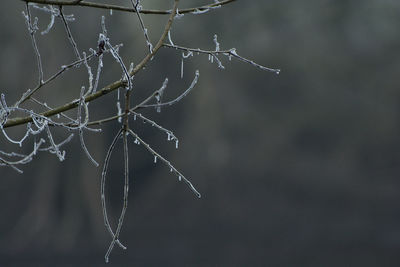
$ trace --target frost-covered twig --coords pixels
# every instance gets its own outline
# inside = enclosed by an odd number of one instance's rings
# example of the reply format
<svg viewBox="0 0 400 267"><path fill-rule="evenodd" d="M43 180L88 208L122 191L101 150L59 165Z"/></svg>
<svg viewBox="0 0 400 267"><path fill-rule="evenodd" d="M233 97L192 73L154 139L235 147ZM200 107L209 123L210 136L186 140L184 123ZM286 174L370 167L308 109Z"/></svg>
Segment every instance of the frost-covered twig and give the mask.
<svg viewBox="0 0 400 267"><path fill-rule="evenodd" d="M30 9L28 3L26 3L26 14L23 12L30 36L31 36L31 40L34 51L36 57L38 69L38 85L41 85L43 82L43 72L41 55L40 55L35 36L35 34L38 29L37 22L38 24L38 19L36 16L33 23L32 22Z"/></svg>
<svg viewBox="0 0 400 267"><path fill-rule="evenodd" d="M34 142L34 147L31 153L27 155L23 155L15 153L6 153L2 151L0 151L0 155L1 154L8 157L20 157L21 159L14 161L6 159L0 157L0 166L5 165L11 167L15 170L20 173L24 172L15 166L16 165L26 164L32 161L34 156L36 155L39 150L41 145L45 143L45 139L40 139L38 143Z"/></svg>
<svg viewBox="0 0 400 267"><path fill-rule="evenodd" d="M89 93L93 91L93 74L90 66L89 65L87 60L86 59L86 54L87 53L83 52L84 64L88 72L88 88L87 93L83 94L86 95L90 94ZM83 96L82 94L80 98L84 97Z"/></svg>
<svg viewBox="0 0 400 267"><path fill-rule="evenodd" d="M140 4L140 0L131 0L131 3L135 12L136 13L145 38L146 39L146 43L149 49L150 53L152 52L153 48L153 46L150 40L148 35L148 31L144 24L140 11L142 8L142 6Z"/></svg>
<svg viewBox="0 0 400 267"><path fill-rule="evenodd" d="M82 59L73 62L67 65L62 65L60 69L49 78L36 86L34 89L28 89L22 96L22 97L12 106L17 107L21 104L27 100L41 88L57 78L66 71L74 67L78 67L80 65L85 61L89 61L97 54L93 53L88 56Z"/></svg>
<svg viewBox="0 0 400 267"><path fill-rule="evenodd" d="M31 6L39 10L43 11L47 13L50 13L51 19L50 17L50 21L46 29L41 32L42 35L49 33L49 32L54 25L55 19L55 17L59 16L59 11L56 9L51 5L50 5L47 7L40 7L35 4L32 4Z"/></svg>
<svg viewBox="0 0 400 267"><path fill-rule="evenodd" d="M105 255L105 261L109 263L109 257L112 250L115 244L116 243L120 245L119 241L118 240L119 236L123 223L128 204L129 179L129 160L128 153L127 134L124 130L122 133L123 143L124 166L124 184L123 205L122 210L120 215L115 233L108 249Z"/></svg>
<svg viewBox="0 0 400 267"><path fill-rule="evenodd" d="M77 45L73 37L69 26L67 20L66 20L62 10L62 6L60 6L59 9L59 13L63 23L66 31L67 33L68 39L70 42L73 48L75 54L77 58L77 59L81 59L81 57L79 51L77 47Z"/></svg>
<svg viewBox="0 0 400 267"><path fill-rule="evenodd" d="M157 102L157 104L160 104L162 100L163 95L168 83L168 78L166 78L163 83L162 87L158 90L156 92L155 96L154 96ZM156 109L156 110L159 114L161 112L161 108L159 105Z"/></svg>
<svg viewBox="0 0 400 267"><path fill-rule="evenodd" d="M83 130L86 126L89 120L89 112L88 105L84 100L84 93L85 87L82 87L81 92L80 101L78 109L77 119L78 125L78 129L80 140L81 145L85 153L91 162L97 167L100 165L94 159L91 155L86 146L83 135ZM83 122L82 121L82 108L84 108L85 112L85 118Z"/></svg>
<svg viewBox="0 0 400 267"><path fill-rule="evenodd" d="M103 130L96 128L90 128L87 126L87 122L85 125L82 125L80 126L75 123L78 121L70 117L63 113L59 113L61 114L57 114L57 118L61 118L61 117L67 120L67 122L63 122L58 125L56 125L51 122L49 122L49 126L59 126L69 128L67 129L71 131L74 130L80 127L88 131L95 132L100 132ZM46 103L44 103L40 101L35 98L31 97L30 100L35 103L49 110L50 110L54 109L51 107Z"/></svg>
<svg viewBox="0 0 400 267"><path fill-rule="evenodd" d="M146 149L155 157L156 162L158 158L159 159L170 168L170 171L174 173L178 178L179 181L183 180L197 197L201 199L201 195L189 180L180 172L167 160L154 150L149 144L145 142L134 132L130 129L129 128L129 132L135 140L136 145L137 144L143 144Z"/></svg>
<svg viewBox="0 0 400 267"><path fill-rule="evenodd" d="M38 6L37 4L33 3L29 3L32 7L36 9L44 12L50 14L51 18L46 30L42 31L41 34L44 35L46 34L53 28L55 20L55 17L60 17L60 13L58 8L57 10L53 5L43 6ZM64 15L65 20L70 21L72 21L71 22L75 20L75 18L73 14L68 14L70 15Z"/></svg>
<svg viewBox="0 0 400 267"><path fill-rule="evenodd" d="M60 69L46 80L40 83L33 89L28 89L21 97L13 106L17 107L18 106L27 100L40 89L44 86L48 84L56 79L65 72L70 69L75 67L79 67L83 63L88 62L92 59L97 56L99 56L97 73L95 83L92 91L88 91L85 95L86 97L90 93L94 93L97 89L100 76L101 69L103 66L102 58L104 53L109 53L111 49L106 49L104 48L101 52L101 54L95 51L93 51L87 56L77 60L69 64L60 66ZM115 50L121 45L117 45L112 48Z"/></svg>
<svg viewBox="0 0 400 267"><path fill-rule="evenodd" d="M111 228L108 218L108 216L106 204L106 199L105 190L108 167L111 157L112 153L115 148L116 143L123 133L122 129L121 128L115 136L107 152L104 163L103 168L101 182L101 200L103 215L104 223L106 228L110 234L113 240L115 236L113 231ZM126 249L126 247L117 239L115 239L115 241L122 249Z"/></svg>
<svg viewBox="0 0 400 267"><path fill-rule="evenodd" d="M193 88L194 88L198 81L198 79L200 75L199 70L196 70L194 79L193 80L191 84L184 92L174 99L170 101L162 103L152 104L147 104L143 102L135 107L134 110L142 108L153 107L160 108L158 107L166 106L170 106L177 103L187 95L188 95Z"/></svg>
<svg viewBox="0 0 400 267"><path fill-rule="evenodd" d="M98 57L98 61L96 77L93 89L92 91L88 91L88 94L94 92L96 92L98 87L101 71L103 67L103 54L100 54Z"/></svg>
<svg viewBox="0 0 400 267"><path fill-rule="evenodd" d="M139 113L133 112L130 113L133 114L134 114L134 119L135 121L137 116L138 117L144 121L142 122L146 122L148 123L153 127L154 127L167 134L167 141L178 141L178 139L171 130L169 130L161 126L154 121L146 117Z"/></svg>
<svg viewBox="0 0 400 267"><path fill-rule="evenodd" d="M124 76L127 82L127 90L131 90L132 89L132 85L131 76L128 71L122 59L119 54L119 47L115 48L116 47L112 46L107 36L107 32L105 26L105 18L106 17L102 16L101 24L103 29L103 33L99 34L99 43L103 42L107 46L115 60L119 63L122 69L123 73Z"/></svg>
<svg viewBox="0 0 400 267"><path fill-rule="evenodd" d="M68 143L73 139L74 135L75 134L70 134L69 136L58 144L56 144L57 149L58 148ZM50 146L46 148L40 148L37 150L42 151L48 151L52 153L56 152L55 151L53 147L54 146Z"/></svg>
<svg viewBox="0 0 400 267"><path fill-rule="evenodd" d="M163 46L165 47L172 48L178 50L200 54L205 54L209 55L209 58L216 58L219 64L219 67L221 67L218 57L220 54L227 56L229 60L233 57L238 59L239 60L249 64L254 65L253 66L265 71L274 72L275 74L279 74L280 73L280 69L275 69L266 67L259 64L253 61L241 56L237 53L235 48L232 48L228 50L204 50L197 48L192 48L175 45L164 43Z"/></svg>

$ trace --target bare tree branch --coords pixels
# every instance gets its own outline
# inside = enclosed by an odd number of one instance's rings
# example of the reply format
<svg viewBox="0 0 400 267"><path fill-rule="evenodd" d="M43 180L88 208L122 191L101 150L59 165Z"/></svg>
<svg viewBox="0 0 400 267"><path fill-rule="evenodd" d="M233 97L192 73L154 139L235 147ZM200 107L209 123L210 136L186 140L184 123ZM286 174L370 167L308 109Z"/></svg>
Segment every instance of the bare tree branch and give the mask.
<svg viewBox="0 0 400 267"><path fill-rule="evenodd" d="M181 69L181 79L183 75L183 60L195 54L208 55L210 62L216 62L219 68L225 68L219 57L234 58L260 69L278 74L280 70L266 67L239 55L234 48L222 51L216 35L214 35L215 50L205 50L175 45L171 38L171 28L175 20L186 14L202 14L236 0L215 1L211 4L185 9L178 9L179 0L173 0L173 7L168 10L158 10L142 9L140 0L130 0L132 7L127 7L103 3L98 3L82 0L20 0L25 2L26 8L24 15L31 41L38 71L38 83L31 89L25 89L12 107L7 104L5 94L0 94L0 132L11 145L22 147L28 139L34 146L32 152L26 154L0 151L0 166L9 167L20 173L19 165L29 163L40 152L52 153L61 161L65 160L66 151L60 148L75 136L68 131L77 131L82 149L90 161L97 167L98 165L85 143L84 131L100 132L102 130L88 127L94 125L100 125L107 122L118 120L119 129L112 141L105 156L101 179L101 203L105 227L112 238L104 257L107 263L115 245L127 249L119 240L127 210L130 175L128 142L132 137L135 144L144 146L146 150L154 156L154 164L158 161L165 164L178 181L183 181L198 198L202 196L190 180L185 176L157 151L156 146L151 146L132 129L130 123L138 118L148 125L167 135L167 141L175 142L175 147L178 148L179 141L172 131L162 126L149 116L136 112L141 109L151 108L161 113L161 107L174 105L186 97L198 83L200 73L197 69L191 83L176 96L168 99L166 92L169 79L165 77L164 81L159 89L147 91L147 97L132 104L137 89L134 82L138 73L145 69L146 65L156 57L161 47L172 48L182 54ZM121 44L113 45L105 25L105 15L101 21L101 27L95 49L90 48L87 52L78 49L83 46L73 37L69 22L75 19L73 14L67 15L63 13L65 6L97 8L135 13L139 21L139 26L143 34L147 52L138 64L124 65L127 61L120 53ZM42 32L43 36L56 27L55 18L60 19L67 39L76 59L67 65L63 65L45 80L43 71L42 60L35 34L39 30L38 19L31 14L31 7L50 16L50 21ZM107 210L106 191L108 168L117 143L122 138L124 166L123 170L124 184L122 209L116 225L111 226ZM47 97L43 89L61 77L64 73L73 68L77 69L89 77L81 82L79 95L72 99L61 99L63 104L57 107L46 103ZM89 113L93 110L89 108L89 103L112 93L117 92L117 100L111 102L117 106L117 111L100 120L90 121ZM143 19L142 14L169 15L157 42L153 46ZM112 82L98 89L102 81L103 57L111 56L120 66L121 75ZM19 125L26 125L21 134L15 135L7 129ZM56 134L60 128L69 134L61 138ZM77 108L76 118L65 112ZM97 62L97 72L91 71ZM36 94L40 91L44 96ZM43 146L47 141L47 147Z"/></svg>
<svg viewBox="0 0 400 267"><path fill-rule="evenodd" d="M68 1L46 0L20 0L29 3L34 3L46 5L69 6L77 6L95 8L113 10L128 12L136 12L135 8L126 7L115 5L110 4L96 3L88 1ZM206 5L190 8L179 10L180 15L181 14L194 13L203 12L206 10L214 9L219 7L231 3L237 0L226 0L224 1L216 2ZM171 14L172 10L157 10L143 9L139 12L143 14L163 15L167 15Z"/></svg>

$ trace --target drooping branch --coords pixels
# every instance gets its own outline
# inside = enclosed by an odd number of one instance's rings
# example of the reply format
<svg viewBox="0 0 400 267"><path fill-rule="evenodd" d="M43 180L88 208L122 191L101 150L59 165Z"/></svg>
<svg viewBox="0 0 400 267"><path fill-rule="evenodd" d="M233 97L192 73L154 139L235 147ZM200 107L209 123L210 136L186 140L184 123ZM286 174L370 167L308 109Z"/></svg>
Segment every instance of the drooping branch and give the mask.
<svg viewBox="0 0 400 267"><path fill-rule="evenodd" d="M129 86L125 93L125 109L123 116L124 121L107 154L102 176L102 187L101 193L103 212L104 219L106 227L112 236L112 240L105 255L105 261L108 262L110 254L114 248L115 244L119 244L122 248L126 248L120 244L119 237L123 223L128 204L129 173L128 146L127 134L132 132L129 126L130 104L131 106L130 100L133 89ZM123 139L124 161L124 188L123 205L116 229L114 233L110 226L106 210L105 195L104 190L107 173L107 168L111 155L116 143L121 135ZM166 24L164 31L161 36L154 49L150 49L150 52L135 69L132 70L132 75L129 74L127 78L127 83L133 74L143 68L150 58L154 56L161 47L171 27L177 11L179 0L174 0L173 10ZM195 190L192 184L188 181L186 182ZM103 22L103 31L105 31L105 27ZM136 9L138 4L134 6ZM139 1L135 2L139 4Z"/></svg>

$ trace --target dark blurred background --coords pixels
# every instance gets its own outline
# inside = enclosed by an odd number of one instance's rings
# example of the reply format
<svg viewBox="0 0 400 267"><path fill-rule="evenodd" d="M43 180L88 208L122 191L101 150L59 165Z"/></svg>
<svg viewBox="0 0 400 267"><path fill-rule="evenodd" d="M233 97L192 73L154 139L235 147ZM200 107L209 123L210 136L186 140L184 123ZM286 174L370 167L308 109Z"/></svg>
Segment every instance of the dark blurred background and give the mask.
<svg viewBox="0 0 400 267"><path fill-rule="evenodd" d="M167 76L170 80L165 99L172 99L189 85L197 68L201 74L198 86L183 101L158 113L150 109L143 113L174 132L180 138L179 149L166 140L166 135L139 121L131 122L136 132L171 161L192 181L204 197L198 199L160 163L154 164L153 158L145 149L130 142L130 187L129 206L120 238L129 250L114 249L109 266L400 266L400 124L400 79L400 2L391 0L335 1L331 0L239 1L200 16L186 15L174 24L172 34L175 43L196 48L214 49L213 36L217 33L222 49L235 47L240 54L266 66L283 69L280 75L264 72L245 63L223 59L226 70L221 70L205 56L196 56L184 61L184 78L180 79L180 52L163 48L146 69L135 77L135 104L159 87ZM76 138L63 148L67 153L65 162L59 162L54 155L42 153L19 174L8 168L0 168L0 266L103 266L105 253L111 239L104 227L100 199L101 167L96 168L89 162ZM32 88L37 81L36 62L22 14L24 3L15 1L4 1L1 13L0 71L1 91L11 104L28 88ZM138 63L147 50L135 15L84 8L65 8L65 14L75 13L76 20L70 27L81 51L96 48L101 15L105 15L111 43L124 43L120 52L126 62ZM74 55L59 20L49 35L37 36L46 78L62 65L73 61ZM38 97L54 107L77 97L81 86L87 84L87 72L82 68L70 72L42 90ZM123 175L122 148L119 144L111 160L107 186L110 215L114 226L122 204ZM118 128L117 122L103 125L103 133L84 133L88 148L102 166L107 149ZM116 112L116 93L91 103L91 119L99 119ZM108 54L100 83L101 87L121 77L121 69ZM152 41L156 42L167 16L143 16ZM171 1L143 1L144 8L170 8ZM42 31L51 19L42 12L34 11ZM2 151L25 151L8 144L2 135L0 142ZM181 8L199 5L208 1L182 1ZM56 140L61 142L69 133L55 131ZM127 6L131 1L114 1ZM32 148L31 141L26 144L26 151Z"/></svg>

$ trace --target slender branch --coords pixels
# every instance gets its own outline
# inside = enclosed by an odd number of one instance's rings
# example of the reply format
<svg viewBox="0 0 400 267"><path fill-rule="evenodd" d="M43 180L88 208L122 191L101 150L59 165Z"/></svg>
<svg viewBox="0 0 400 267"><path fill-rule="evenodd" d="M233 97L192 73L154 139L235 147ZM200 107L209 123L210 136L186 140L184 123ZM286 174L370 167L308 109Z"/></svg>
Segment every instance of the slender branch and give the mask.
<svg viewBox="0 0 400 267"><path fill-rule="evenodd" d="M75 54L78 60L82 59L81 58L79 51L77 47L77 45L73 37L69 26L62 11L62 6L59 6L59 10L60 16L64 25L67 35L68 38L73 48Z"/></svg>
<svg viewBox="0 0 400 267"><path fill-rule="evenodd" d="M148 123L153 127L154 127L167 134L167 140L169 141L178 140L178 139L171 130L169 130L158 124L154 121L142 115L142 114L131 111L131 112L134 116L135 121L137 116L138 117L143 120L143 123L147 122Z"/></svg>
<svg viewBox="0 0 400 267"><path fill-rule="evenodd" d="M143 144L148 151L152 154L153 154L155 158L155 162L156 162L158 157L165 165L167 165L170 169L170 171L174 173L178 176L178 180L181 181L183 180L192 191L198 198L201 198L201 194L200 194L189 180L180 172L167 160L158 153L147 143L142 140L136 133L129 129L129 133L134 139L135 137L135 143L139 144Z"/></svg>
<svg viewBox="0 0 400 267"><path fill-rule="evenodd" d="M277 74L281 73L280 72L280 69L275 69L266 67L259 64L253 61L243 57L237 54L236 49L232 48L228 50L204 50L197 48L191 48L165 43L164 42L163 47L171 48L182 51L195 53L206 54L213 57L217 60L219 60L217 56L221 54L229 57L229 58L233 57L243 62L247 63L256 67L263 70L273 72Z"/></svg>
<svg viewBox="0 0 400 267"><path fill-rule="evenodd" d="M114 10L128 12L137 12L134 8L127 7L109 4L97 3L92 2L88 1L68 1L46 0L20 0L29 3L34 3L46 5L71 6L76 6L96 8L103 9ZM226 0L224 1L216 2L206 5L190 8L179 10L180 15L181 14L201 12L210 9L225 5L237 0ZM164 15L168 15L172 13L172 10L161 10L145 9L138 11L143 14Z"/></svg>
<svg viewBox="0 0 400 267"><path fill-rule="evenodd" d="M97 167L100 165L94 160L94 159L91 155L86 146L83 135L83 130L86 126L89 120L89 110L88 106L89 105L84 102L84 93L85 87L83 86L81 90L80 101L78 109L77 117L78 127L78 131L82 148L91 162ZM85 118L83 124L82 121L82 107L84 107L85 111Z"/></svg>
<svg viewBox="0 0 400 267"><path fill-rule="evenodd" d="M134 9L140 23L140 25L144 34L145 39L150 52L152 52L152 48L153 46L151 42L150 41L147 30L144 24L144 22L140 14L141 7L140 2L140 0L136 0L135 4L133 1L134 0L131 0L131 3Z"/></svg>
<svg viewBox="0 0 400 267"><path fill-rule="evenodd" d="M169 106L177 103L178 102L188 94L194 87L197 84L198 80L200 74L198 70L197 70L195 74L195 76L191 84L188 89L187 89L180 95L176 98L170 101L162 103L151 104L147 104L143 102L135 107L134 110L141 109L141 108L154 107Z"/></svg>
<svg viewBox="0 0 400 267"><path fill-rule="evenodd" d="M35 36L35 32L37 31L37 17L32 24L30 9L28 3L26 3L26 7L27 13L25 16L26 21L31 38L32 46L33 46L37 61L38 69L38 86L41 86L43 82L43 72L41 56L39 52Z"/></svg>
<svg viewBox="0 0 400 267"><path fill-rule="evenodd" d="M68 70L79 65L85 61L89 61L91 59L96 55L92 54L83 59L78 60L72 63L67 65L63 65L59 71L58 71L45 81L44 81L36 86L35 88L24 93L20 100L17 101L14 105L14 107L18 106L24 102L32 97L32 95L36 93L40 88L54 80L59 76Z"/></svg>
<svg viewBox="0 0 400 267"><path fill-rule="evenodd" d="M37 144L35 141L33 151L28 155L22 155L14 153L5 153L1 151L0 150L0 155L8 156L9 157L13 157L17 156L22 158L17 161L13 161L0 158L0 166L2 165L6 165L12 168L18 172L22 174L22 171L13 165L26 164L33 160L33 158L36 154L40 147L45 141L44 139L40 139L40 140Z"/></svg>
<svg viewBox="0 0 400 267"><path fill-rule="evenodd" d="M37 151L46 151L56 155L60 161L64 160L66 152L59 148L72 139L73 134L60 143L56 144L57 139L50 127L59 127L69 131L78 131L81 146L89 159L95 166L99 166L87 149L83 134L85 130L97 131L87 126L118 120L120 128L109 147L105 159L101 176L101 203L105 227L112 239L104 256L107 263L116 244L122 248L127 249L119 240L120 235L128 205L129 179L129 165L128 136L133 137L135 144L142 144L154 157L154 164L158 160L169 168L171 173L175 175L179 181L183 181L197 197L202 197L191 182L165 158L154 149L130 128L130 118L139 118L153 127L165 133L168 141L174 141L177 149L179 141L173 132L159 125L154 121L135 111L139 109L153 107L159 112L162 106L167 106L175 104L188 95L198 82L199 76L198 69L189 87L172 100L162 102L162 96L168 82L166 77L161 88L156 90L138 104L133 106L133 80L136 74L145 68L148 63L156 56L161 47L174 48L182 53L181 72L183 78L183 59L191 56L195 53L208 55L211 62L217 61L219 68L224 68L219 57L224 56L237 59L261 69L279 74L280 70L268 68L237 54L236 49L221 50L216 36L214 34L215 50L203 50L174 45L171 39L170 32L174 20L179 18L188 13L195 14L202 14L236 0L208 0L214 2L207 5L179 10L178 6L179 0L174 0L173 8L166 10L141 9L140 0L130 0L132 6L128 7L104 3L98 3L82 0L21 0L26 6L27 12L23 13L25 17L37 61L39 83L32 89L27 89L13 106L8 107L3 93L0 99L0 130L9 142L22 146L22 142L30 136L46 133L50 145L44 149L39 147L45 142L42 138L38 144L34 139L34 150L28 155L0 152L0 166L8 166L22 173L15 165L24 164L32 160ZM136 66L132 63L129 71L118 53L119 46L112 46L108 38L103 15L101 24L103 31L99 35L97 52L90 48L90 55L86 56L85 52L80 53L77 44L72 35L68 22L74 20L73 15L63 15L64 6L98 8L125 12L131 12L138 17L139 23L149 50ZM41 57L35 37L38 26L38 18L31 19L30 7L49 13L51 17L50 22L42 34L46 34L53 27L55 17L61 18L68 38L76 57L75 61L68 65L64 66L49 78L44 81ZM82 64L86 67L89 78L89 85L86 93L85 86L81 87L79 99L65 100L64 104L54 108L34 98L34 94L45 85L56 79L67 70L73 67L80 67ZM107 212L106 190L107 173L112 154L120 138L123 142L124 182L122 209L115 228L111 226ZM114 91L118 89L118 97L117 101L118 115L95 121L89 122L89 103ZM123 77L97 90L100 75L103 65L103 52L110 52L123 69ZM153 47L141 14L170 15L159 38ZM15 140L14 136L9 137L4 128L26 124L25 135L19 140ZM21 105L28 100L47 108L41 113L30 109L30 105ZM93 84L94 78L91 67L87 62L94 57L98 57L96 79ZM73 119L62 112L77 108L77 118ZM121 108L120 97L120 88L125 89L124 109ZM170 44L166 43L167 36ZM14 118L9 119L12 114Z"/></svg>

